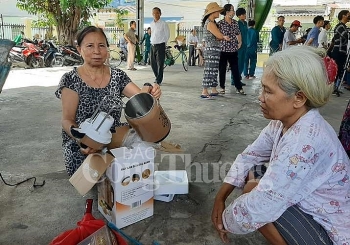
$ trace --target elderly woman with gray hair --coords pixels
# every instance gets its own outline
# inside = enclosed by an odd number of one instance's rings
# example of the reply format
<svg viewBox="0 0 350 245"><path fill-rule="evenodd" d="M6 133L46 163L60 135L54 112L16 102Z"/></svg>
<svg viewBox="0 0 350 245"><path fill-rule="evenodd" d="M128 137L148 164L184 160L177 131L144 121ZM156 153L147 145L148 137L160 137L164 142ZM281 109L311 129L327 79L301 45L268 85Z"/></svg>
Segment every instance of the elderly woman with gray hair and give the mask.
<svg viewBox="0 0 350 245"><path fill-rule="evenodd" d="M274 54L266 63L261 81L262 91L259 97L261 111L264 117L272 121L264 128L256 140L237 156L216 196L211 218L222 240L227 243L227 233L244 234L259 230L270 244L282 245L287 244L309 245L332 244L350 244L350 183L349 178L350 164L349 159L334 130L320 114L318 109L327 103L332 92L336 71L336 67L334 61L327 57L321 58L315 48L304 46L290 48ZM235 187L243 188L243 193L226 207L224 203ZM268 162L268 166L263 165Z"/></svg>

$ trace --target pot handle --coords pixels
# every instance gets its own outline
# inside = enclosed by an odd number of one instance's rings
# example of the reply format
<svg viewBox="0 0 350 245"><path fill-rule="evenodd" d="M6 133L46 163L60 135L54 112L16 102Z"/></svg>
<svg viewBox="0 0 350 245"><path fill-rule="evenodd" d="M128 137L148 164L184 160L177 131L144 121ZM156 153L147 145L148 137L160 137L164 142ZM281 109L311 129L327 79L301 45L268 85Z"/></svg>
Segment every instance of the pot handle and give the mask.
<svg viewBox="0 0 350 245"><path fill-rule="evenodd" d="M150 93L153 87L150 83L145 83L141 89L140 93Z"/></svg>

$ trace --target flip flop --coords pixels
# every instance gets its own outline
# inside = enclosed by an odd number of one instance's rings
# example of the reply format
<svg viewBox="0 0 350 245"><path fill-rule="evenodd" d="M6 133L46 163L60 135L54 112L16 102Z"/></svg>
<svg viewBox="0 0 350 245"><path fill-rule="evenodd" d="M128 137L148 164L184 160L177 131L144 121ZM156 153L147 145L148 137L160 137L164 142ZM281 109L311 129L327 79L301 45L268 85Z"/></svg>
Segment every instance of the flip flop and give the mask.
<svg viewBox="0 0 350 245"><path fill-rule="evenodd" d="M215 93L211 93L208 95L213 96L218 96L219 94L219 92Z"/></svg>
<svg viewBox="0 0 350 245"><path fill-rule="evenodd" d="M202 95L204 94L200 95L200 98L203 99L215 99L209 95Z"/></svg>
<svg viewBox="0 0 350 245"><path fill-rule="evenodd" d="M218 92L221 94L225 94L225 90L223 89Z"/></svg>

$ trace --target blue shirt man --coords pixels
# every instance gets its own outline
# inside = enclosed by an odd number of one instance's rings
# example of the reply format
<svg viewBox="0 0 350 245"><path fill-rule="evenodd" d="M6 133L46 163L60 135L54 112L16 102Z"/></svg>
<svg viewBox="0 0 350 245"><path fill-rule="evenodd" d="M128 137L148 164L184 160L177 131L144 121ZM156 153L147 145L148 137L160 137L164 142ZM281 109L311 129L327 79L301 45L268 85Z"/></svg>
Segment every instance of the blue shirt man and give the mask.
<svg viewBox="0 0 350 245"><path fill-rule="evenodd" d="M316 16L313 20L313 22L315 25L308 34L307 37L305 44L306 45L310 46L317 47L319 46L318 42L318 38L320 31L320 27L322 27L324 23L324 17L322 16Z"/></svg>

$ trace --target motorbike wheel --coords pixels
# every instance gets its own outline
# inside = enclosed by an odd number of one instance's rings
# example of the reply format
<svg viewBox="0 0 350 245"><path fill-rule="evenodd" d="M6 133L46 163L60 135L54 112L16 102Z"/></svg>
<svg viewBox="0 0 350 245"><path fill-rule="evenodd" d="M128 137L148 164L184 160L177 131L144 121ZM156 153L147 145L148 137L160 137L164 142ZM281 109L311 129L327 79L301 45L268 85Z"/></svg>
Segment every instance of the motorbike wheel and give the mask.
<svg viewBox="0 0 350 245"><path fill-rule="evenodd" d="M120 53L114 50L112 50L110 51L109 60L109 65L118 66L120 65L122 61Z"/></svg>
<svg viewBox="0 0 350 245"><path fill-rule="evenodd" d="M52 61L52 66L55 67L59 67L64 66L65 60L64 58L60 56L56 56Z"/></svg>
<svg viewBox="0 0 350 245"><path fill-rule="evenodd" d="M44 65L44 60L39 58L37 59L39 63L39 67L43 67L42 68L46 65Z"/></svg>
<svg viewBox="0 0 350 245"><path fill-rule="evenodd" d="M68 56L70 55L64 55L63 58L63 66L72 66L76 63L75 62L70 60L70 59L64 57Z"/></svg>
<svg viewBox="0 0 350 245"><path fill-rule="evenodd" d="M40 61L42 60L37 59L33 56L32 55L29 59L28 65L30 66L28 67L35 68L43 67L43 64L40 63L44 63Z"/></svg>

